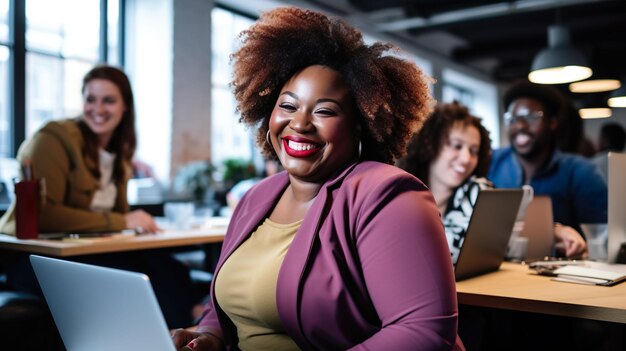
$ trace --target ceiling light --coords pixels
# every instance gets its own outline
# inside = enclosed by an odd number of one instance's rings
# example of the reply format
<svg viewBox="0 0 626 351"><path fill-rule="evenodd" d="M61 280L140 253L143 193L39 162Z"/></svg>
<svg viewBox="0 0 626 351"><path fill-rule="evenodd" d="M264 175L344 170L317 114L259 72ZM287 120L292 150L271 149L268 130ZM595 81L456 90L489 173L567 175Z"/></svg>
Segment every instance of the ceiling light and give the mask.
<svg viewBox="0 0 626 351"><path fill-rule="evenodd" d="M612 112L610 108L601 108L598 107L594 108L583 108L579 109L579 113L580 117L584 119L588 119L607 118L612 116Z"/></svg>
<svg viewBox="0 0 626 351"><path fill-rule="evenodd" d="M549 26L548 33L548 40L549 46L538 53L534 58L528 78L531 82L541 84L558 84L574 82L588 78L592 75L592 70L588 67L586 59L582 53L574 47L570 45L569 32L564 26L557 25Z"/></svg>
<svg viewBox="0 0 626 351"><path fill-rule="evenodd" d="M608 100L608 105L615 108L618 107L618 108L622 108L626 107L626 86L622 85L619 89L611 93L611 95L609 99Z"/></svg>
<svg viewBox="0 0 626 351"><path fill-rule="evenodd" d="M607 103L606 95L603 93L597 93L593 94L588 94L583 96L582 100L576 100L575 105L579 108L578 111L581 118L586 119L604 118L611 117L613 111L609 107Z"/></svg>
<svg viewBox="0 0 626 351"><path fill-rule="evenodd" d="M571 83L569 86L569 90L574 93L590 93L610 91L620 88L621 84L619 80L615 79L592 79Z"/></svg>

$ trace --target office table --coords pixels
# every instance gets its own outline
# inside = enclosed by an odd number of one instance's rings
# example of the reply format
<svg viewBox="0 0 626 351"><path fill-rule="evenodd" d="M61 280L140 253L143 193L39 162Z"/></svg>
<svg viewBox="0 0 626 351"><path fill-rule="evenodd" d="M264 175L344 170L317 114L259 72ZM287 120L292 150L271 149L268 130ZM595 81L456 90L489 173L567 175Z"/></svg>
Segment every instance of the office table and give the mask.
<svg viewBox="0 0 626 351"><path fill-rule="evenodd" d="M611 287L584 285L552 281L549 277L534 275L526 265L505 262L498 271L461 281L456 284L459 304L537 313L596 320L626 324L626 282Z"/></svg>
<svg viewBox="0 0 626 351"><path fill-rule="evenodd" d="M217 228L182 230L166 230L157 234L127 235L115 235L109 238L92 238L69 240L21 240L9 235L0 234L0 248L30 253L61 257L117 252L136 250L153 249L215 243L222 242L226 231L225 227Z"/></svg>

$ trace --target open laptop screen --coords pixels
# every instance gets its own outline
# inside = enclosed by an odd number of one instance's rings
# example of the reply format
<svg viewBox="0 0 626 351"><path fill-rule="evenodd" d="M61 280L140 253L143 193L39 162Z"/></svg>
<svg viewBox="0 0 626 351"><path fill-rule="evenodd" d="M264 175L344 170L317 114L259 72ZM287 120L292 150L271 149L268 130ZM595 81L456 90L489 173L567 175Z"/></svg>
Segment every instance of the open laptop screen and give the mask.
<svg viewBox="0 0 626 351"><path fill-rule="evenodd" d="M610 152L608 158L609 158L608 175L608 263L626 263L626 262L618 262L618 255L622 244L626 242L626 181L623 179L626 174L626 154L620 153Z"/></svg>
<svg viewBox="0 0 626 351"><path fill-rule="evenodd" d="M493 271L498 270L505 257L509 240L517 214L523 194L523 189L486 189L479 192L467 230L465 238L455 268L455 277L457 281Z"/></svg>
<svg viewBox="0 0 626 351"><path fill-rule="evenodd" d="M96 351L131 350L176 351L168 329L148 277L143 274L39 256L31 255L30 260L67 351L82 350Z"/></svg>

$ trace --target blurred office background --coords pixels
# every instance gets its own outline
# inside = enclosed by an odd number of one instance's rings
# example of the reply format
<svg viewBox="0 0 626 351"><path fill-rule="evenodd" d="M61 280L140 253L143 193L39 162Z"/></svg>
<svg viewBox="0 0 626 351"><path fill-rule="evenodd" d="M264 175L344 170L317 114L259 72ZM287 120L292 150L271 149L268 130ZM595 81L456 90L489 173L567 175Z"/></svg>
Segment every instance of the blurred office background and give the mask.
<svg viewBox="0 0 626 351"><path fill-rule="evenodd" d="M367 0L323 0L301 1L243 0L0 0L0 158L0 176L6 183L17 170L11 160L20 144L48 120L79 115L81 106L81 78L95 63L104 62L122 67L130 75L136 99L138 139L137 159L151 168L152 177L164 192L171 190L171 184L183 167L198 161L213 164L212 176L221 180L227 160L246 160L262 170L263 160L255 148L252 132L240 126L229 84L230 77L229 56L235 47L237 34L252 23L262 10L284 5L307 7L343 17L364 31L368 41L379 40L392 41L403 49L402 55L414 61L429 75L437 79L431 90L437 100L447 102L458 99L483 120L490 131L494 149L507 142L502 130L501 94L513 81L527 77L533 60L542 49L549 48L548 35L550 25L561 24L568 30L570 44L581 51L595 72L588 80L607 78L624 83L626 67L623 63L626 52L626 2L615 0L522 0L515 1ZM609 120L626 126L625 108L610 108L611 117L577 122L589 140L596 142L601 125ZM556 84L578 107L592 99L604 103L617 88L601 93L572 93L568 83Z"/></svg>

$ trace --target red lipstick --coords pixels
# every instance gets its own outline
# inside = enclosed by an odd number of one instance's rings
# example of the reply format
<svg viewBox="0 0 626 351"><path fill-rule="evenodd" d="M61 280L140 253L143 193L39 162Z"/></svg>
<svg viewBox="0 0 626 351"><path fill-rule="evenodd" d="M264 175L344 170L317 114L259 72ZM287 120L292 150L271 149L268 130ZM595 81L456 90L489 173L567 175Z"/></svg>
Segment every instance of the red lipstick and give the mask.
<svg viewBox="0 0 626 351"><path fill-rule="evenodd" d="M292 157L297 157L301 158L310 156L318 152L322 147L316 143L304 138L292 136L287 136L282 139L284 149L287 154ZM292 146L294 146L293 143L298 143L299 148L290 147L290 142L292 142Z"/></svg>

